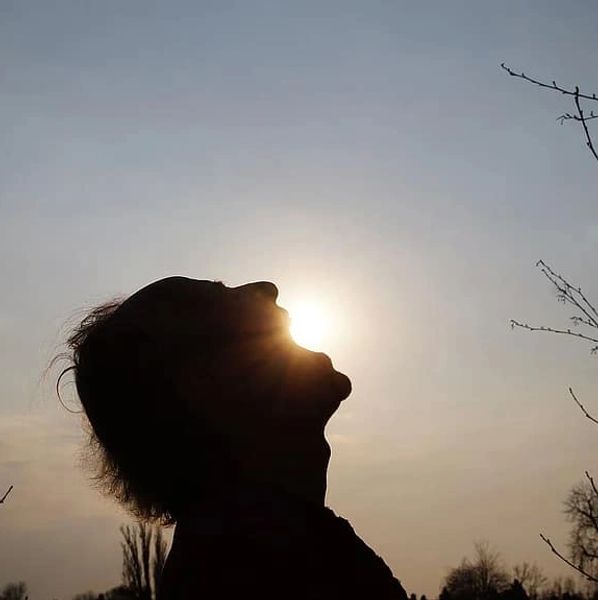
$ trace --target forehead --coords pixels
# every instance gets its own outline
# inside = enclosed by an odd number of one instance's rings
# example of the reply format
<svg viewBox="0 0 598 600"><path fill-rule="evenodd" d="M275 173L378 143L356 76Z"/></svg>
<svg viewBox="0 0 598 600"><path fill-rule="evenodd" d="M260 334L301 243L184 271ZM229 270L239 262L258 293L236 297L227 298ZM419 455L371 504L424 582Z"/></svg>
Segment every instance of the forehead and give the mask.
<svg viewBox="0 0 598 600"><path fill-rule="evenodd" d="M183 304L189 301L197 301L213 299L218 291L221 291L226 288L221 283L208 280L200 280L177 276L173 276L156 281L142 288L129 297L123 304L123 306L128 305L151 304Z"/></svg>
<svg viewBox="0 0 598 600"><path fill-rule="evenodd" d="M225 287L219 282L208 280L202 280L179 276L170 276L156 281L142 288L132 296L140 296L148 298L162 299L166 300L168 299L192 296L196 297L203 296L208 297L213 294L217 289L221 289Z"/></svg>
<svg viewBox="0 0 598 600"><path fill-rule="evenodd" d="M200 280L183 277L169 277L149 284L132 295L117 309L113 323L145 331L165 339L192 335L239 334L263 332L287 326L285 313L275 306L277 290L273 284L260 282L229 288L220 282L208 280Z"/></svg>
<svg viewBox="0 0 598 600"><path fill-rule="evenodd" d="M154 282L142 288L127 298L117 310L119 318L127 321L147 324L149 320L161 320L180 316L190 310L210 310L222 301L227 288L220 283L208 280L199 280L176 276L162 279Z"/></svg>

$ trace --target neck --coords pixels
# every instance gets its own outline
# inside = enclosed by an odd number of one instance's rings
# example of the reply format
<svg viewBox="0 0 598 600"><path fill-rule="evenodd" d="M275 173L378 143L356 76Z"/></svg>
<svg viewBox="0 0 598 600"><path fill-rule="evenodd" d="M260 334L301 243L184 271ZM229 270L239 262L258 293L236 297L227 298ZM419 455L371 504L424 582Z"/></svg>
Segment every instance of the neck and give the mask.
<svg viewBox="0 0 598 600"><path fill-rule="evenodd" d="M324 506L327 483L327 470L330 454L330 450L323 434L306 437L287 436L277 444L255 445L244 453L241 470L240 488L267 488L273 490L281 490L315 505Z"/></svg>

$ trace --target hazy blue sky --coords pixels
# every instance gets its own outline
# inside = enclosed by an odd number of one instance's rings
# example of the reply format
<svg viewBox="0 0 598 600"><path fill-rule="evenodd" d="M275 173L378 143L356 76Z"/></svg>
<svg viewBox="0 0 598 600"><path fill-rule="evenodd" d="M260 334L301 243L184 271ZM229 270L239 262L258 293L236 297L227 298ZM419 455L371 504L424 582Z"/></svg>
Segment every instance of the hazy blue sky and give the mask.
<svg viewBox="0 0 598 600"><path fill-rule="evenodd" d="M566 100L507 77L499 68L500 61L547 79L595 86L598 7L593 1L411 2L385 0L38 2L0 0L0 361L0 486L16 485L9 502L0 509L0 582L27 579L34 598L69 598L78 591L106 589L120 581L119 525L127 517L90 488L76 461L81 440L79 417L62 411L42 370L63 339L65 322L93 303L131 292L150 281L171 274L220 279L231 285L262 278L277 282L281 304L312 295L336 314L337 329L324 348L353 379L354 391L327 428L333 447L328 500L387 561L408 591L436 596L442 577L481 539L490 540L509 562L536 561L551 575L565 572L537 536L541 530L565 545L567 528L561 512L563 497L594 463L598 432L576 410L565 391L570 384L593 406L597 364L584 345L509 330L510 317L565 325L567 315L532 265L541 257L597 295L598 210L595 195L598 172L575 126L558 127L555 118L570 107Z"/></svg>

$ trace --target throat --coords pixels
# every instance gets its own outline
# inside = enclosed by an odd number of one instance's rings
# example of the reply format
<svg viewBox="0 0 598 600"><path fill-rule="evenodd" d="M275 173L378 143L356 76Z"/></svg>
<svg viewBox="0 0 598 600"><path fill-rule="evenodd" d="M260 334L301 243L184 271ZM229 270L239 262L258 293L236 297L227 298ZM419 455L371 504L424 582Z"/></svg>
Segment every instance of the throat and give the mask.
<svg viewBox="0 0 598 600"><path fill-rule="evenodd" d="M251 489L256 487L273 490L279 490L313 504L324 506L327 486L327 472L330 455L330 449L322 434L317 443L306 444L304 439L299 443L288 440L274 448L264 449L254 448L246 454L243 467L243 472L241 480L241 488Z"/></svg>

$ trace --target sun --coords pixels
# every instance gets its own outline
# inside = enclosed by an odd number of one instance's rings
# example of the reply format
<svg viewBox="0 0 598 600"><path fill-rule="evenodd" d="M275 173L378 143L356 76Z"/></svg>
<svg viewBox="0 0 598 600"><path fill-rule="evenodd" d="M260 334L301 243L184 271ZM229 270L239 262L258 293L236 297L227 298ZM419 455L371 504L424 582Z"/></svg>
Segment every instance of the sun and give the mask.
<svg viewBox="0 0 598 600"><path fill-rule="evenodd" d="M330 331L330 319L321 305L310 301L301 301L289 307L289 312L291 320L290 333L297 344L311 350L320 350L323 344L327 341Z"/></svg>

